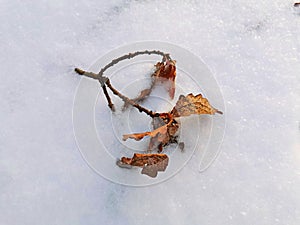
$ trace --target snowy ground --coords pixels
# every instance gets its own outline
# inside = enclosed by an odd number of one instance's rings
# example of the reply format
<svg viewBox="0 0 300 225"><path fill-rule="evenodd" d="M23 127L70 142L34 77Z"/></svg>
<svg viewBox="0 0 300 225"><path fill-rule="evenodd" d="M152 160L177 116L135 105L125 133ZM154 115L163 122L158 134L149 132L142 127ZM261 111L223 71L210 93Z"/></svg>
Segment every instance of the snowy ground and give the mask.
<svg viewBox="0 0 300 225"><path fill-rule="evenodd" d="M131 224L203 224L222 225L227 224L296 225L300 223L300 88L300 8L294 9L292 0L258 1L254 0L226 1L127 1L118 0L106 1L87 0L83 2L66 1L7 1L3 0L0 9L0 50L1 73L0 92L0 224L10 225L25 224ZM80 77L74 75L73 70L75 66L87 68L97 59L112 49L131 42L144 40L158 40L173 43L185 48L202 58L211 70L218 82L225 101L226 113L226 131L219 157L209 169L202 173L197 172L192 161L174 177L160 184L141 188L126 187L107 181L93 171L82 158L76 144L73 132L72 117L73 100Z"/></svg>

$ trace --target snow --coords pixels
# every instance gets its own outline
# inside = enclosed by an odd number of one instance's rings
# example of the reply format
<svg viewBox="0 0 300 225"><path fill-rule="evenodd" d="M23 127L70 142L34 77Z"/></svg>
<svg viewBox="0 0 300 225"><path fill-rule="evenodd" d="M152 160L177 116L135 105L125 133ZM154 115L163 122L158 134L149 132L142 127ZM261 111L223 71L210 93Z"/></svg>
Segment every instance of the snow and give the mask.
<svg viewBox="0 0 300 225"><path fill-rule="evenodd" d="M154 224L283 224L300 224L300 130L299 126L300 104L299 76L300 66L300 8L293 8L292 0L257 1L253 0L225 1L130 1L124 0L75 2L71 1L20 1L14 0L1 2L0 15L0 60L1 64L0 103L0 224ZM75 140L72 121L73 100L81 78L72 72L75 66L87 69L108 52L125 44L147 40L153 40L169 42L185 48L203 59L218 83L225 102L226 130L218 159L206 170L199 173L199 161L197 153L179 173L164 182L146 187L125 186L108 181L90 168L82 157Z"/></svg>

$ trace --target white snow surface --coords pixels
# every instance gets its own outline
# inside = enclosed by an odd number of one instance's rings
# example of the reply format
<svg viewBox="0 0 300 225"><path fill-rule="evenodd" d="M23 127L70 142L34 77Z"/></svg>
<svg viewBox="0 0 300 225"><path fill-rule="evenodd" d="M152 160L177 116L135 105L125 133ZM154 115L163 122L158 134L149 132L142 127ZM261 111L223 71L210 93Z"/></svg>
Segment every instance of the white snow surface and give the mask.
<svg viewBox="0 0 300 225"><path fill-rule="evenodd" d="M283 0L175 1L86 0L81 2L68 0L34 1L2 0L0 10L0 69L1 73L0 94L0 225L67 224L77 225L108 224L208 225L246 224L276 225L300 225L300 46L300 8L294 8L292 0ZM184 47L203 59L214 75L219 84L225 101L226 131L219 156L209 169L202 173L197 172L196 160L192 159L177 175L160 184L141 188L136 188L119 185L106 180L94 172L86 163L78 150L73 132L72 117L73 100L80 77L73 74L74 67L88 68L95 60L114 48L132 42L146 40L166 41Z"/></svg>

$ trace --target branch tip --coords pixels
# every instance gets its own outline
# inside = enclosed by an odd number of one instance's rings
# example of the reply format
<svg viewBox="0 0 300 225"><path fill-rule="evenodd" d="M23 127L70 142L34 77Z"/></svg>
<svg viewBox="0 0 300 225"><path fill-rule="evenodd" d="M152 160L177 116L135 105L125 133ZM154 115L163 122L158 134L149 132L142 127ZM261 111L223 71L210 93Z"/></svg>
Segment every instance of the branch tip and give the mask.
<svg viewBox="0 0 300 225"><path fill-rule="evenodd" d="M81 69L77 68L74 69L74 70L77 74L82 75L84 75L85 71Z"/></svg>

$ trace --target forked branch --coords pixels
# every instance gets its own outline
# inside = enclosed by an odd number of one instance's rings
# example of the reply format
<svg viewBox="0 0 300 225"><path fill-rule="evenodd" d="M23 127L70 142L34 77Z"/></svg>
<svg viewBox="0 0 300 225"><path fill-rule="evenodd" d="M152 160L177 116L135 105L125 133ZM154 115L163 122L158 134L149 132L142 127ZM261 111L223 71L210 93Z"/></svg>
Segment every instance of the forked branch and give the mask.
<svg viewBox="0 0 300 225"><path fill-rule="evenodd" d="M114 111L114 107L108 93L107 94L106 85L112 92L112 93L116 95L120 98L127 104L129 104L136 108L141 112L143 112L153 118L159 116L159 114L145 108L134 101L127 97L121 93L115 88L112 85L109 79L110 78L108 78L104 76L99 76L99 74L96 74L91 72L87 72L81 69L77 68L75 68L75 73L76 71L79 75L83 75L91 78L96 79L102 84L103 84L102 87L109 104L110 108L112 108Z"/></svg>
<svg viewBox="0 0 300 225"><path fill-rule="evenodd" d="M115 111L114 105L107 91L106 85L115 95L116 95L120 97L125 103L125 105L131 105L136 108L141 112L143 112L153 118L154 117L158 116L158 114L151 111L139 105L135 99L132 100L125 96L112 86L109 79L107 77L103 76L104 72L108 69L121 61L133 58L139 55L146 55L144 54L150 55L152 54L159 55L163 56L162 62L165 62L167 60L171 60L170 55L158 50L147 50L143 51L138 51L133 53L129 53L117 58L112 60L112 61L102 68L98 74L90 72L88 72L78 68L75 68L75 72L79 74L79 75L83 75L94 79L97 79L101 85L102 88L105 96L107 100L109 108L113 111Z"/></svg>

